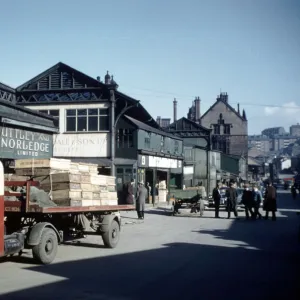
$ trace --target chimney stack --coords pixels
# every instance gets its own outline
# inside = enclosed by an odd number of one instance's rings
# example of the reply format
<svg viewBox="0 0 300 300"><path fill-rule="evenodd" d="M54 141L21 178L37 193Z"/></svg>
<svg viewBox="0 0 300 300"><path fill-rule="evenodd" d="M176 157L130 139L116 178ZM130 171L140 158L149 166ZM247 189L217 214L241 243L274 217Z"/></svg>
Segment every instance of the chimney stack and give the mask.
<svg viewBox="0 0 300 300"><path fill-rule="evenodd" d="M199 123L200 121L200 97L196 97L194 101L195 105L195 122Z"/></svg>
<svg viewBox="0 0 300 300"><path fill-rule="evenodd" d="M97 76L97 81L101 82L101 80L100 76Z"/></svg>
<svg viewBox="0 0 300 300"><path fill-rule="evenodd" d="M177 120L177 102L176 98L174 98L173 105L173 122L176 122Z"/></svg>
<svg viewBox="0 0 300 300"><path fill-rule="evenodd" d="M237 104L238 114L240 114L240 107L239 103Z"/></svg>

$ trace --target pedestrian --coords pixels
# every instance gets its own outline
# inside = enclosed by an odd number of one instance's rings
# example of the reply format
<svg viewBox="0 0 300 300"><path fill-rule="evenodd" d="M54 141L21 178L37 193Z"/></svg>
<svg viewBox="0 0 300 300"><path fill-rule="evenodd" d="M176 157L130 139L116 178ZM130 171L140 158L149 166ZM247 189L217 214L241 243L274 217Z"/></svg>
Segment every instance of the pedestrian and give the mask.
<svg viewBox="0 0 300 300"><path fill-rule="evenodd" d="M253 191L254 207L254 214L253 218L256 219L258 217L260 220L262 217L262 216L259 210L261 205L262 199L262 195L260 191L259 191L257 186L255 185L254 184Z"/></svg>
<svg viewBox="0 0 300 300"><path fill-rule="evenodd" d="M295 184L294 184L291 189L292 196L294 200L295 200L297 196L297 192Z"/></svg>
<svg viewBox="0 0 300 300"><path fill-rule="evenodd" d="M200 217L202 217L204 213L205 209L205 204L202 196L199 192L199 188L197 191L197 193L196 200L197 198L196 206L199 202L199 205Z"/></svg>
<svg viewBox="0 0 300 300"><path fill-rule="evenodd" d="M127 183L125 191L126 195L126 204L132 205L133 203L134 205L134 190L133 186L134 182L134 179L131 179L131 181Z"/></svg>
<svg viewBox="0 0 300 300"><path fill-rule="evenodd" d="M147 190L145 187L143 182L140 182L137 190L136 197L136 208L137 214L139 219L144 219L144 215L145 205L146 200L148 191Z"/></svg>
<svg viewBox="0 0 300 300"><path fill-rule="evenodd" d="M265 219L268 220L269 212L272 212L272 220L275 221L276 221L277 202L276 200L277 196L277 193L275 188L270 181L269 183L268 181L266 190L265 192L263 209L266 213L265 214Z"/></svg>
<svg viewBox="0 0 300 300"><path fill-rule="evenodd" d="M242 197L242 204L244 204L245 208L246 219L249 220L249 219L251 215L252 220L254 218L254 214L253 210L254 204L253 194L251 190L250 191L249 186L250 185L246 184L244 185L244 189ZM250 212L250 215L249 214Z"/></svg>
<svg viewBox="0 0 300 300"><path fill-rule="evenodd" d="M234 186L234 182L230 182L229 184L229 188L227 189L226 194L227 201L226 206L228 214L228 219L230 219L231 214L232 210L234 212L234 216L238 219L237 206L237 192Z"/></svg>
<svg viewBox="0 0 300 300"><path fill-rule="evenodd" d="M221 190L222 184L219 182L218 182L216 187L214 188L213 193L213 197L215 209L215 218L219 218L219 213L221 197L220 188Z"/></svg>

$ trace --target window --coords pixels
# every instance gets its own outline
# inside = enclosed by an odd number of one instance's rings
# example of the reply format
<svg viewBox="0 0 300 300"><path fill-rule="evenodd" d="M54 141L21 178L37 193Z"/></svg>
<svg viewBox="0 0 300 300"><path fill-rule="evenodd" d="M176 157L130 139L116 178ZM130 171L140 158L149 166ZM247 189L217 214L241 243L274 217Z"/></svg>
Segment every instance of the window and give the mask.
<svg viewBox="0 0 300 300"><path fill-rule="evenodd" d="M192 160L192 149L185 149L184 152L184 156L186 160Z"/></svg>
<svg viewBox="0 0 300 300"><path fill-rule="evenodd" d="M116 136L116 140L117 148L132 148L134 143L133 142L133 130L131 129L119 129L117 132Z"/></svg>
<svg viewBox="0 0 300 300"><path fill-rule="evenodd" d="M66 110L66 132L80 132L87 131L92 132L105 131L109 131L109 114L107 109L93 108L95 109L70 109Z"/></svg>
<svg viewBox="0 0 300 300"><path fill-rule="evenodd" d="M174 143L174 152L177 153L179 152L179 143L180 142L176 141Z"/></svg>
<svg viewBox="0 0 300 300"><path fill-rule="evenodd" d="M145 137L144 144L145 144L145 148L151 149L150 148L150 137Z"/></svg>
<svg viewBox="0 0 300 300"><path fill-rule="evenodd" d="M224 134L230 134L230 125L224 125Z"/></svg>
<svg viewBox="0 0 300 300"><path fill-rule="evenodd" d="M57 118L59 118L59 110L39 110L38 112L45 114L47 114Z"/></svg>
<svg viewBox="0 0 300 300"><path fill-rule="evenodd" d="M162 135L161 137L161 151L163 151L165 144L165 139Z"/></svg>
<svg viewBox="0 0 300 300"><path fill-rule="evenodd" d="M220 134L220 125L214 125L214 134Z"/></svg>

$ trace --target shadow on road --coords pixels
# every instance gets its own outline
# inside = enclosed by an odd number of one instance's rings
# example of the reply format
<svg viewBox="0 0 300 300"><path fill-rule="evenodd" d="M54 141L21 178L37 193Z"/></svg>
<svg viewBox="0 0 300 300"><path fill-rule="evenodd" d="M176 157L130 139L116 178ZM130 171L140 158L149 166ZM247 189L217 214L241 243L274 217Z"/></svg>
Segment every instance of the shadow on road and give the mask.
<svg viewBox="0 0 300 300"><path fill-rule="evenodd" d="M25 268L30 271L62 277L61 281L0 296L0 299L76 299L119 300L176 299L233 300L299 299L299 252L297 253L292 229L295 224L295 212L285 211L278 218L278 222L264 221L249 222L241 221L234 221L228 230L200 230L195 233L195 238L200 233L204 236L209 234L218 239L230 241L231 245L225 246L187 243L171 243L163 245L158 249L137 252L54 264L46 266L37 266ZM289 201L288 205L281 205L291 210L293 206Z"/></svg>

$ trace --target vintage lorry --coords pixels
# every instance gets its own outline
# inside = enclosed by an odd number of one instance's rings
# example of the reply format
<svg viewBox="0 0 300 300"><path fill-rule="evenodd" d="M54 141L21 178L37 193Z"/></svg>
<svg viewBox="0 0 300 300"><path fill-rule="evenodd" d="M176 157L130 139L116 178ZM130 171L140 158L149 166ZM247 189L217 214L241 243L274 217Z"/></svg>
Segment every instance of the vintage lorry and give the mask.
<svg viewBox="0 0 300 300"><path fill-rule="evenodd" d="M43 264L49 264L55 259L58 249L58 245L67 240L75 240L89 234L96 235L101 235L105 246L109 248L113 248L117 246L120 237L121 223L120 211L131 210L135 209L133 205L113 205L91 206L72 206L41 207L30 202L30 190L31 186L38 186L40 183L31 180L22 182L14 181L4 181L4 175L3 166L0 160L0 257L4 257L11 256L15 254L21 255L24 249L32 249L33 258ZM5 201L5 196L11 196L10 192L5 191L5 186L23 186L26 192L14 193L12 194L19 197L20 201ZM91 225L92 231L86 231L75 221L84 218Z"/></svg>

